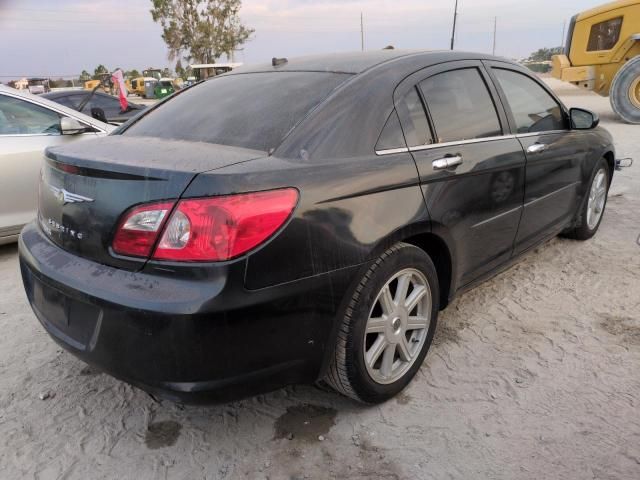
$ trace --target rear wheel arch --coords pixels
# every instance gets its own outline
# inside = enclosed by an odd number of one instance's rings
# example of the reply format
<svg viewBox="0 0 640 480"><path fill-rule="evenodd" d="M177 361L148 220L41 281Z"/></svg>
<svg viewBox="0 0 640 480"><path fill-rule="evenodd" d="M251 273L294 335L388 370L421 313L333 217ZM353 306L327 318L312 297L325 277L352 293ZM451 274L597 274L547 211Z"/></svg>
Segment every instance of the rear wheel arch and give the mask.
<svg viewBox="0 0 640 480"><path fill-rule="evenodd" d="M440 310L444 309L448 305L452 287L453 269L452 254L447 244L442 238L435 234L428 232L405 238L401 241L415 246L427 253L433 262L437 272L440 289Z"/></svg>
<svg viewBox="0 0 640 480"><path fill-rule="evenodd" d="M369 261L377 259L381 255L389 248L400 242L411 244L421 249L430 256L435 266L440 286L440 310L444 309L449 303L450 295L456 290L452 284L455 269L454 262L455 254L446 238L446 230L441 226L421 222L398 230L377 244L371 251L368 258ZM438 230L435 234L432 228Z"/></svg>

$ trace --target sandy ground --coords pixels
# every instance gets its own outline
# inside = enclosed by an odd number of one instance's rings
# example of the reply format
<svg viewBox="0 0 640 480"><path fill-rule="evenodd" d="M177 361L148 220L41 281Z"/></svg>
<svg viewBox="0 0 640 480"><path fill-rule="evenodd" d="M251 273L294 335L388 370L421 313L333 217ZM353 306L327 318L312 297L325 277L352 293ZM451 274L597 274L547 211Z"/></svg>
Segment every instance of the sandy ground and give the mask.
<svg viewBox="0 0 640 480"><path fill-rule="evenodd" d="M456 300L441 316L435 342L421 371L408 389L396 399L378 407L363 407L339 396L306 385L220 406L194 407L156 401L143 392L93 370L58 348L46 335L27 305L19 278L16 246L0 247L0 479L263 479L383 478L388 479L640 479L640 244L640 126L621 125L610 111L608 100L554 83L569 105L582 105L600 113L603 123L615 136L619 156L636 156L639 164L616 175L604 221L596 238L584 243L555 238L526 257L518 265ZM38 396L47 391L53 396L43 401Z"/></svg>

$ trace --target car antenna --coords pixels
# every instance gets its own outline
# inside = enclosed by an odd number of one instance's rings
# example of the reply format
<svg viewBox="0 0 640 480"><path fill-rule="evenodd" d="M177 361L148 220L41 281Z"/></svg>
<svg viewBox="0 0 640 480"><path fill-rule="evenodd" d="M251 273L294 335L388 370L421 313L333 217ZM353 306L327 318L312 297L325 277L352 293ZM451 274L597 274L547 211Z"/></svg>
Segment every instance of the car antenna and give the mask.
<svg viewBox="0 0 640 480"><path fill-rule="evenodd" d="M279 58L273 57L272 60L272 66L275 67L288 63L288 59L286 58Z"/></svg>

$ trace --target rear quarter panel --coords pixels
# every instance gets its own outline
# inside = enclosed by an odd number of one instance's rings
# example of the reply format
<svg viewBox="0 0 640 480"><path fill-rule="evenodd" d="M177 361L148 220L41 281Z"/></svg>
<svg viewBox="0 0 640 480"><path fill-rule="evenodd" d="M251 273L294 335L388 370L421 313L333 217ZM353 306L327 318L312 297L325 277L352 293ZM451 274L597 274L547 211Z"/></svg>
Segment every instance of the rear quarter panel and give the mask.
<svg viewBox="0 0 640 480"><path fill-rule="evenodd" d="M212 173L198 175L182 197L194 197L273 189L287 187L296 187L300 193L299 203L289 222L282 231L260 248L247 256L246 288L256 289L309 277L364 263L377 253L386 238L409 225L428 230L428 220L414 162L409 153L379 156L373 155L342 159L334 159L309 163L270 157L232 166Z"/></svg>

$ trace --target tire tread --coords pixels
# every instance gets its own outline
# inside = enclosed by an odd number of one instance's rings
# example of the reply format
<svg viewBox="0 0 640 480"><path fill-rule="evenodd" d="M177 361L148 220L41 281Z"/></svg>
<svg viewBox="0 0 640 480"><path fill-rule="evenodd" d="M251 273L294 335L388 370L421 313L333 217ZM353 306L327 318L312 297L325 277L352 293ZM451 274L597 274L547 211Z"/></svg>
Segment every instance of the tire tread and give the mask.
<svg viewBox="0 0 640 480"><path fill-rule="evenodd" d="M346 353L350 336L350 331L352 323L353 312L359 300L363 290L383 262L392 254L404 248L413 246L405 243L398 243L386 250L369 268L357 286L346 308L345 313L339 325L335 347L326 376L324 380L328 385L344 395L360 402L366 402L366 400L361 398L354 389L349 379L348 372L349 366Z"/></svg>

